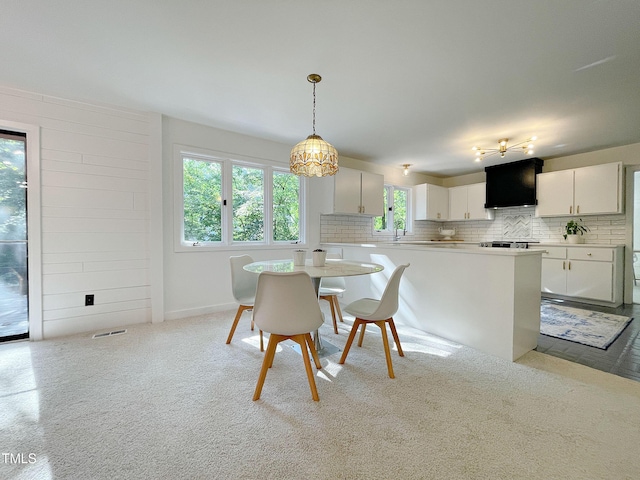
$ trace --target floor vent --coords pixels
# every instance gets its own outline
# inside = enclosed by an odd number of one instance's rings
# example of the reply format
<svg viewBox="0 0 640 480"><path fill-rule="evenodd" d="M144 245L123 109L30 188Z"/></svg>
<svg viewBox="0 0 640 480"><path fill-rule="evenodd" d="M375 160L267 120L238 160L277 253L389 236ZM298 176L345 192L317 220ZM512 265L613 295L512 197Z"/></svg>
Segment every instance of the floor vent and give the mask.
<svg viewBox="0 0 640 480"><path fill-rule="evenodd" d="M109 332L94 334L92 338L94 339L123 334L128 332L127 331L126 329L120 329L122 330L117 330Z"/></svg>

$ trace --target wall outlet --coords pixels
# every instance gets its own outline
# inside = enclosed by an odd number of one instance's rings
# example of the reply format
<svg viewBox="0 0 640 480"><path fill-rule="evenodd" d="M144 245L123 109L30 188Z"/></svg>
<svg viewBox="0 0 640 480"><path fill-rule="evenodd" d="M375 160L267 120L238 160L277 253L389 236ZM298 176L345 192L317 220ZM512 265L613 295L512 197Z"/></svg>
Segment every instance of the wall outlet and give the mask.
<svg viewBox="0 0 640 480"><path fill-rule="evenodd" d="M94 294L89 294L85 295L85 306L93 306L94 304Z"/></svg>

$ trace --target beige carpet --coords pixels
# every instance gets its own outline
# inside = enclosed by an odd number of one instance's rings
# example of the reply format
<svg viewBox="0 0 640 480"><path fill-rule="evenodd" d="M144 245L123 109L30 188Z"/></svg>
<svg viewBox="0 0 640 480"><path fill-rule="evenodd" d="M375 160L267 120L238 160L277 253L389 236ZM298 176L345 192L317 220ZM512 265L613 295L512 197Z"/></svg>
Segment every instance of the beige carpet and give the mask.
<svg viewBox="0 0 640 480"><path fill-rule="evenodd" d="M363 348L353 347L345 366L338 365L339 354L322 359L323 370L316 374L320 402L312 402L300 355L284 346L267 377L260 402L251 400L261 362L257 336L248 329L249 317L246 313L230 346L224 344L234 312L129 328L127 334L97 339L82 335L41 342L0 345L0 478L7 479L239 479L531 479L632 479L640 473L640 384L533 351L514 364L413 330L399 328L406 358L393 357L396 379L388 379L379 334L370 326ZM333 334L328 322L324 328L325 340L343 346L349 326L343 323L339 336Z"/></svg>

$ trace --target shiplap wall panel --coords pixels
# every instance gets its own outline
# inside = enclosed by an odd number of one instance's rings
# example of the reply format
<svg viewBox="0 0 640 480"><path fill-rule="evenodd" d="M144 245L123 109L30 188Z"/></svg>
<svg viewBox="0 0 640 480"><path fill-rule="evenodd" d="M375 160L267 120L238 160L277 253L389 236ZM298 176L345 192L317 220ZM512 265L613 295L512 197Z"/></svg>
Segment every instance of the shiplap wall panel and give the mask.
<svg viewBox="0 0 640 480"><path fill-rule="evenodd" d="M64 218L96 218L97 213L95 208L84 207L64 206L59 207L51 206L46 206L42 208L43 218L51 217ZM132 210L102 208L99 212L99 218L104 219L114 218L119 219L132 219L143 220L147 218L147 212L140 210Z"/></svg>
<svg viewBox="0 0 640 480"><path fill-rule="evenodd" d="M67 293L72 291L77 292L96 293L96 303L99 303L100 297L95 291L127 287L138 287L148 285L148 274L146 270L136 269L129 270L92 272L63 274L53 274L44 276L43 285L46 290L47 294L58 294Z"/></svg>
<svg viewBox="0 0 640 480"><path fill-rule="evenodd" d="M101 314L118 312L130 310L138 310L150 307L150 300L147 299L124 302L101 304L97 304L92 307L93 314ZM45 321L62 319L74 317L83 317L86 313L86 307L82 306L81 307L69 308L57 310L48 310L44 312L44 319Z"/></svg>
<svg viewBox="0 0 640 480"><path fill-rule="evenodd" d="M138 161L131 159L123 159L106 157L98 155L82 155L82 162L88 165L108 166L121 169L121 171L126 172L134 170L139 170L148 175L147 168L148 170L148 162Z"/></svg>
<svg viewBox="0 0 640 480"><path fill-rule="evenodd" d="M106 177L127 178L134 179L147 180L147 173L145 170L131 169L115 168L111 166L104 166L97 164L91 164L84 161L82 157L78 163L65 161L50 160L48 156L44 155L41 164L42 171L65 172L95 175Z"/></svg>
<svg viewBox="0 0 640 480"><path fill-rule="evenodd" d="M96 105L0 87L0 119L40 126L43 328L44 337L61 335L151 321L151 284L149 276L149 211L148 206L151 117L147 114L104 105ZM95 294L96 306L84 307L84 295Z"/></svg>
<svg viewBox="0 0 640 480"><path fill-rule="evenodd" d="M148 152L148 145L140 143L127 142L116 139L87 135L71 132L43 129L41 135L41 142L42 148L67 151L86 154L112 157L116 158L137 160L146 159Z"/></svg>
<svg viewBox="0 0 640 480"><path fill-rule="evenodd" d="M108 190L122 192L146 192L148 189L148 183L146 180L126 178L121 178L113 176L102 176L94 174L82 174L78 173L50 171L44 170L41 177L43 186L51 186L73 188L82 188L94 190Z"/></svg>
<svg viewBox="0 0 640 480"><path fill-rule="evenodd" d="M124 232L146 232L147 230L145 223L135 219L88 218L60 217L47 217L43 218L42 227L44 232L104 232L111 232L115 231Z"/></svg>
<svg viewBox="0 0 640 480"><path fill-rule="evenodd" d="M43 322L43 334L45 338L68 335L90 330L97 331L103 331L137 323L147 323L151 321L151 313L149 308L139 308L139 309L93 314L90 316L66 317L58 320L49 320Z"/></svg>
<svg viewBox="0 0 640 480"><path fill-rule="evenodd" d="M31 118L37 117L41 125L49 119L55 119L81 125L95 126L114 131L137 133L143 135L148 135L148 120L144 114L94 105L55 98L22 91L16 91L0 88L0 101L4 111Z"/></svg>
<svg viewBox="0 0 640 480"><path fill-rule="evenodd" d="M142 286L140 287L132 287L103 290L100 292L98 305L125 302L143 299L148 299L150 296L150 286ZM69 308L80 307L84 308L84 293L75 292L74 293L58 294L52 294L44 296L44 305L46 311L61 310Z"/></svg>
<svg viewBox="0 0 640 480"><path fill-rule="evenodd" d="M93 190L77 188L70 189L66 188L42 186L42 201L43 207L51 206L54 207L78 207L98 209L117 209L128 210L134 208L134 192L125 192L101 190Z"/></svg>
<svg viewBox="0 0 640 480"><path fill-rule="evenodd" d="M83 232L66 233L54 232L43 232L43 253L91 252L104 251L118 252L123 251L137 251L146 248L147 237L146 233L110 232L101 232L91 233Z"/></svg>
<svg viewBox="0 0 640 480"><path fill-rule="evenodd" d="M75 262L112 262L120 260L129 260L148 259L148 250L142 250L119 251L107 251L79 252L43 253L43 262L46 264L51 264Z"/></svg>

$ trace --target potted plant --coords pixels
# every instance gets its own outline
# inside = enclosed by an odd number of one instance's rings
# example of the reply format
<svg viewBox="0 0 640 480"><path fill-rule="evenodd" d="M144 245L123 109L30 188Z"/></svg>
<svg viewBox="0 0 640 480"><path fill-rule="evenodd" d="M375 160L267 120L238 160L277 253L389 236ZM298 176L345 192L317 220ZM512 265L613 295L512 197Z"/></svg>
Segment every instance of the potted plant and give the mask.
<svg viewBox="0 0 640 480"><path fill-rule="evenodd" d="M575 220L571 219L573 220L568 221L564 228L565 232L563 235L564 239L571 243L580 243L581 239L581 236L589 230L587 226L582 223L582 219Z"/></svg>

